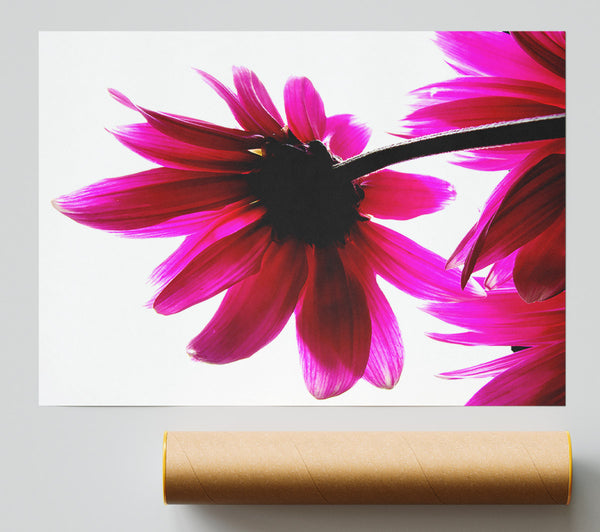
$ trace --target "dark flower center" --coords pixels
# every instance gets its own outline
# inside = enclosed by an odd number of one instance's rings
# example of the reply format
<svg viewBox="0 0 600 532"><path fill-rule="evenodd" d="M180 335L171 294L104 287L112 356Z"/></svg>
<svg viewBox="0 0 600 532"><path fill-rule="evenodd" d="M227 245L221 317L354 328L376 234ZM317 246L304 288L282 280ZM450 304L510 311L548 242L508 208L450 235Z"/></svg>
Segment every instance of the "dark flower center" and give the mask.
<svg viewBox="0 0 600 532"><path fill-rule="evenodd" d="M338 176L331 168L337 161L320 141L312 141L307 144L301 143L289 132L289 143L282 143L269 139L262 148L262 163L259 170L249 175L249 181L253 194L259 198L267 210L265 221L273 228L273 238L281 240L291 236L318 247L325 247L335 243L344 243L350 229L355 222L367 219L358 214L357 207L365 195L360 187Z"/></svg>

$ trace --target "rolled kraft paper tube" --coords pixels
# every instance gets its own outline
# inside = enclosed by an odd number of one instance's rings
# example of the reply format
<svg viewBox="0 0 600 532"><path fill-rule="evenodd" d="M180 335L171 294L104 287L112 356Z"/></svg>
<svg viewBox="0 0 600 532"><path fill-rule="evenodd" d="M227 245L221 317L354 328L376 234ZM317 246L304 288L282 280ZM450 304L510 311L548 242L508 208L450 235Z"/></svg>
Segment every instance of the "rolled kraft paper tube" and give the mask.
<svg viewBox="0 0 600 532"><path fill-rule="evenodd" d="M164 439L163 474L165 503L198 504L569 504L571 489L571 455L570 438L568 432L167 432Z"/></svg>

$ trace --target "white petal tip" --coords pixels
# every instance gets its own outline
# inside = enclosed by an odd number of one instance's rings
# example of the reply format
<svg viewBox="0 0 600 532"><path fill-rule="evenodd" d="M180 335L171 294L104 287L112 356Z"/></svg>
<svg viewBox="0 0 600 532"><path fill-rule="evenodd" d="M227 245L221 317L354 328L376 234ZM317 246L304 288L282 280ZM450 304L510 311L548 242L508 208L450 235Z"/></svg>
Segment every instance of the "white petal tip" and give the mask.
<svg viewBox="0 0 600 532"><path fill-rule="evenodd" d="M475 297L479 297L482 298L487 297L487 293L486 290L482 287L480 283L476 281L470 280L467 284L465 288L471 289L470 290L470 291Z"/></svg>
<svg viewBox="0 0 600 532"><path fill-rule="evenodd" d="M444 380L459 380L457 379L459 378L450 376L444 373L439 373L441 374L436 374L435 377Z"/></svg>

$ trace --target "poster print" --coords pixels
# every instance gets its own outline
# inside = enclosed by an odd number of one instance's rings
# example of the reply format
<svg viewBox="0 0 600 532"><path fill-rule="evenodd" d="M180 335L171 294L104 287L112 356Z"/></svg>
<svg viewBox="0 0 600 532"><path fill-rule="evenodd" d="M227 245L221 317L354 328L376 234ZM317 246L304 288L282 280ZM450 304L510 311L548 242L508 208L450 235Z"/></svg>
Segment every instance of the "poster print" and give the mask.
<svg viewBox="0 0 600 532"><path fill-rule="evenodd" d="M43 33L40 37L40 404L368 404L564 405L565 367L565 35L560 32L323 33Z"/></svg>

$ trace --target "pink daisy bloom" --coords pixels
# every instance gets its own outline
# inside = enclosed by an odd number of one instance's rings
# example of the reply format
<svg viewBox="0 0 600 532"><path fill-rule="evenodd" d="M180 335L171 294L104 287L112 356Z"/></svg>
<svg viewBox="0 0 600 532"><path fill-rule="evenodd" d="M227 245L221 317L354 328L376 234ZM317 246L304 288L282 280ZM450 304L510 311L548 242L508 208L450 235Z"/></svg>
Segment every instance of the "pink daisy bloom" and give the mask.
<svg viewBox="0 0 600 532"><path fill-rule="evenodd" d="M462 279L463 286L475 270L494 265L485 282L487 288L492 288L512 276L519 294L527 302L542 301L565 290L565 138L474 150L462 153L456 164L480 170L510 170L488 199L478 220L462 240L448 261L447 268L463 266ZM416 137L449 130L491 123L559 114L565 112L565 33L561 32L441 32L437 34L437 43L446 55L448 62L461 76L414 90L418 107L403 121L404 129L398 136Z"/></svg>
<svg viewBox="0 0 600 532"><path fill-rule="evenodd" d="M487 297L480 300L451 303L441 302L427 304L426 311L444 321L468 329L464 332L448 334L430 333L430 337L440 341L463 345L512 346L513 353L475 366L440 374L440 377L451 379L474 378L493 378L468 401L467 405L565 405L565 292L543 301L529 304L523 301L511 283L489 292Z"/></svg>
<svg viewBox="0 0 600 532"><path fill-rule="evenodd" d="M428 176L381 170L352 181L339 178L332 165L363 152L371 132L351 115L326 116L321 98L308 78L290 77L283 91L287 126L256 74L245 68L233 68L235 92L204 71L199 74L224 99L242 129L224 127L196 119L151 110L136 105L117 91L110 91L117 100L141 114L147 122L117 128L111 132L127 147L161 166L151 170L101 181L55 200L54 205L71 219L89 226L134 237L186 237L180 247L155 270L154 279L161 286L151 305L161 314L174 314L228 290L212 321L188 345L188 354L195 360L221 364L248 358L275 338L295 311L299 350L305 381L310 393L320 399L342 394L362 378L378 387L391 388L398 382L403 366L403 344L395 315L376 281L377 274L408 294L421 299L452 300L485 295L476 282L461 291L458 272L445 270L445 260L411 240L370 220L369 216L402 220L437 211L455 197L448 182Z"/></svg>

